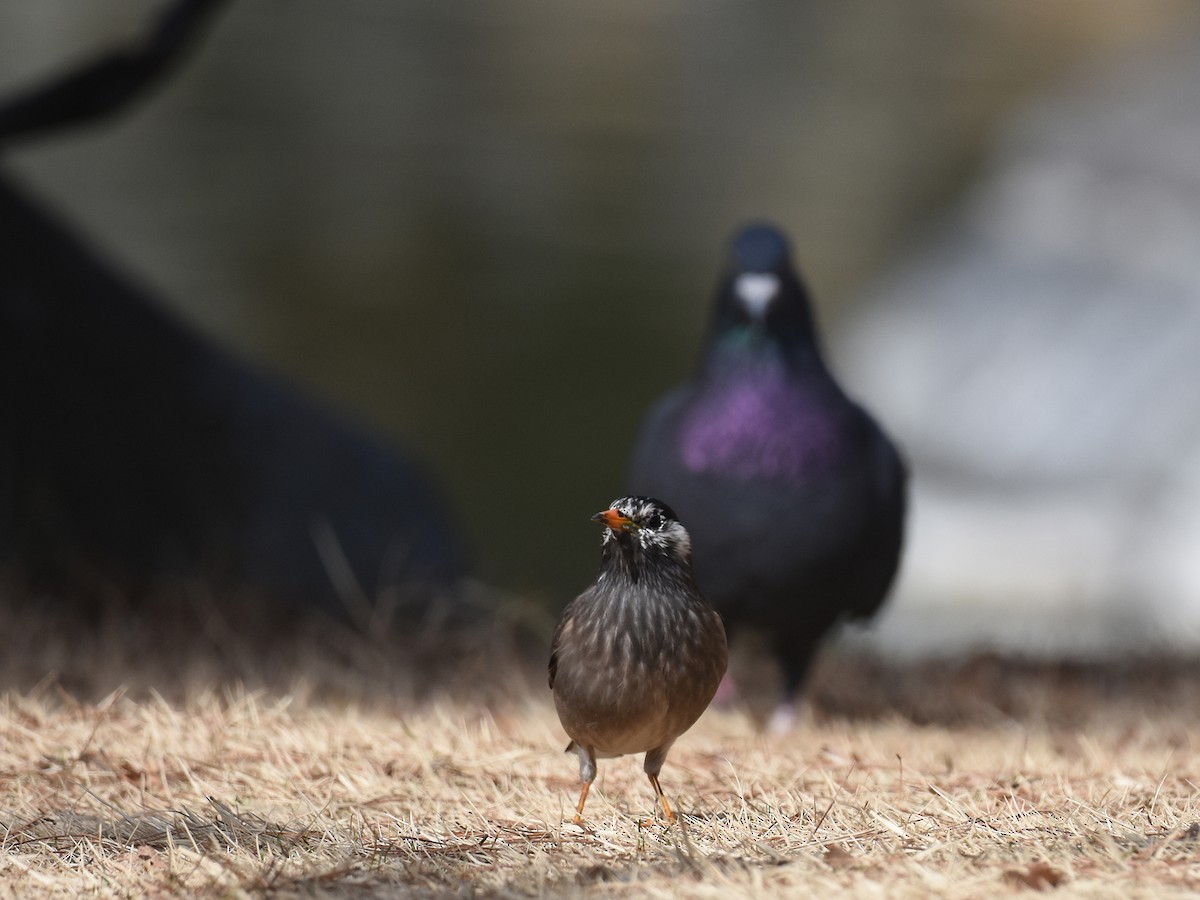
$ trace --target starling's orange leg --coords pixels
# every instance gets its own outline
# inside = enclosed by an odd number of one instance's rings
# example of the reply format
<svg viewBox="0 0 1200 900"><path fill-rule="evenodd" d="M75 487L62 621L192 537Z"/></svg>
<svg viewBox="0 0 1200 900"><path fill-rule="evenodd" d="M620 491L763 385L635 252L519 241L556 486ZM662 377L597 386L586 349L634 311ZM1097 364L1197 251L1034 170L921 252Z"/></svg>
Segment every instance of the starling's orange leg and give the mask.
<svg viewBox="0 0 1200 900"><path fill-rule="evenodd" d="M649 779L662 806L667 820L672 821L676 820L676 815L672 810L665 794L662 789L656 774L647 773Z"/></svg>
<svg viewBox="0 0 1200 900"><path fill-rule="evenodd" d="M583 823L582 814L592 781L585 781L582 786L577 808L576 814L574 818L574 824L579 825Z"/></svg>

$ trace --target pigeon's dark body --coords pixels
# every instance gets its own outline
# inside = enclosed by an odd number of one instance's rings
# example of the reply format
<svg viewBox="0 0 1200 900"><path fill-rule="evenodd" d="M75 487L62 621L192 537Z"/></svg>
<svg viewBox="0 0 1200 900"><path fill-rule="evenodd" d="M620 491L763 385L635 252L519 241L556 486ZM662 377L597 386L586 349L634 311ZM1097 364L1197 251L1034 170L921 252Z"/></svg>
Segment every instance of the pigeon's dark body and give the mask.
<svg viewBox="0 0 1200 900"><path fill-rule="evenodd" d="M698 377L664 397L649 413L636 446L630 477L631 490L667 498L690 524L700 588L722 614L730 633L743 626L763 631L780 661L789 701L800 686L822 636L841 618L868 618L880 607L897 569L902 544L907 474L897 451L873 419L841 390L822 360L805 291L792 268L786 240L771 227L746 228L734 242L732 263L720 286L715 320Z"/></svg>
<svg viewBox="0 0 1200 900"><path fill-rule="evenodd" d="M727 668L727 647L721 618L700 594L692 573L690 539L668 506L643 496L620 499L594 518L608 526L597 581L567 606L552 640L549 679L559 717L579 758L583 786L576 817L579 822L588 790L596 774L596 759L646 752L644 767L669 819L674 817L656 778L674 741L700 717L711 701Z"/></svg>

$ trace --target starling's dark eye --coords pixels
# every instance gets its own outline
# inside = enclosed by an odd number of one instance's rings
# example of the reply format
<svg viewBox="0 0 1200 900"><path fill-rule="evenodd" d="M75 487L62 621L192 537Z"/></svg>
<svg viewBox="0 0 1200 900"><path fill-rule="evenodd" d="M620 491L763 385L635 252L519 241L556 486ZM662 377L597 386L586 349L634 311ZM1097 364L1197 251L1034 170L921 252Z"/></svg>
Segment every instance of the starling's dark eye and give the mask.
<svg viewBox="0 0 1200 900"><path fill-rule="evenodd" d="M661 515L657 513L651 513L645 521L645 527L654 530L660 529L663 524L663 519Z"/></svg>

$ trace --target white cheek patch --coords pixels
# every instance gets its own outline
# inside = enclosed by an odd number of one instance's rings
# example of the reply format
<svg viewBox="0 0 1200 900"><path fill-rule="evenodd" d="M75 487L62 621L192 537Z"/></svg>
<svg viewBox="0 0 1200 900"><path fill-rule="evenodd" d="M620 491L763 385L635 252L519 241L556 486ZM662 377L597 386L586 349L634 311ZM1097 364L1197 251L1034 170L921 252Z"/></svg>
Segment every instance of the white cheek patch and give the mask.
<svg viewBox="0 0 1200 900"><path fill-rule="evenodd" d="M664 531L663 536L666 540L662 543L670 549L680 561L685 561L690 558L692 548L690 536L686 530L681 524L673 523Z"/></svg>
<svg viewBox="0 0 1200 900"><path fill-rule="evenodd" d="M681 530L681 534L677 535L675 546L675 553L677 558L682 562L690 560L692 551L690 536L686 532Z"/></svg>
<svg viewBox="0 0 1200 900"><path fill-rule="evenodd" d="M778 293L780 285L778 277L772 274L760 273L744 273L736 278L734 282L734 289L749 314L755 318L763 318L771 302Z"/></svg>

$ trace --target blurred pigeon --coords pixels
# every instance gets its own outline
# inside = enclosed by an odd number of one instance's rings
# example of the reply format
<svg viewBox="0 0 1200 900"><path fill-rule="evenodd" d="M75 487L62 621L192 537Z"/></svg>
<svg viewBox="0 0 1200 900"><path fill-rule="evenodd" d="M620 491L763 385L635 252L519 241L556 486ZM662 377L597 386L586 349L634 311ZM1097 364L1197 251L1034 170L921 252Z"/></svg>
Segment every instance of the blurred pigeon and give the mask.
<svg viewBox="0 0 1200 900"><path fill-rule="evenodd" d="M778 731L792 724L795 698L823 635L842 618L868 618L880 607L897 570L903 534L907 475L896 449L872 418L843 392L822 360L807 294L792 265L787 240L776 228L760 224L746 228L734 240L728 269L720 283L714 320L699 372L692 381L670 392L649 412L636 445L630 479L631 492L666 498L688 524L694 543L695 570L701 589L723 616L731 635L743 626L763 631L782 668L785 695L770 724Z"/></svg>

